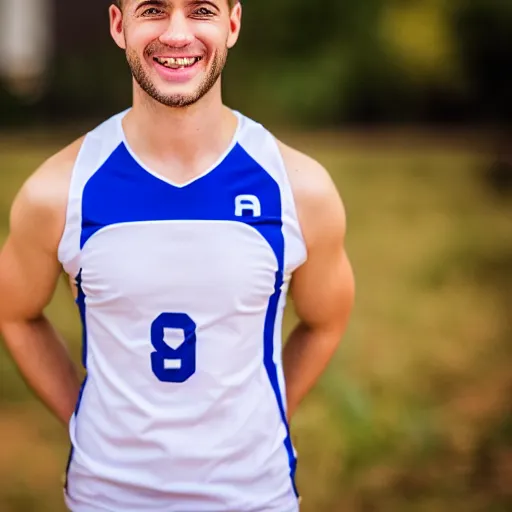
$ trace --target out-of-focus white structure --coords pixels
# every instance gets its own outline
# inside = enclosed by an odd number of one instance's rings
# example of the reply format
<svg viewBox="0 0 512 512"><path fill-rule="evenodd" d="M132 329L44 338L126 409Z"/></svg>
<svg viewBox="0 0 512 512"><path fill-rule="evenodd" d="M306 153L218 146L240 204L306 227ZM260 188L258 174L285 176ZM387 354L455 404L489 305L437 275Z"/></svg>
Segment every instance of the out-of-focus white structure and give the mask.
<svg viewBox="0 0 512 512"><path fill-rule="evenodd" d="M28 98L37 96L43 91L51 58L53 43L52 39L53 31L52 14L53 0L0 0L0 76L6 83L9 90L18 95Z"/></svg>

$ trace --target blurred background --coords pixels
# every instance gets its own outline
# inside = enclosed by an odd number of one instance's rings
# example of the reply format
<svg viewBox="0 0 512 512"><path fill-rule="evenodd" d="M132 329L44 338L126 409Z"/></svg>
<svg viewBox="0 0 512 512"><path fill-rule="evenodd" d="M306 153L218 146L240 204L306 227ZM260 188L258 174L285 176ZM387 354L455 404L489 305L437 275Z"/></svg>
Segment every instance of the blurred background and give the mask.
<svg viewBox="0 0 512 512"><path fill-rule="evenodd" d="M331 173L344 199L348 216L347 246L357 275L358 297L350 328L331 366L294 419L293 434L299 455L298 483L303 497L303 512L512 512L512 312L512 2L508 0L381 0L318 2L310 0L259 0L244 2L244 24L240 42L231 54L224 80L226 103L265 124L282 139L317 158ZM0 244L6 237L10 204L22 183L48 156L109 116L129 106L132 86L123 54L113 45L108 32L107 0L0 0ZM63 512L61 484L69 448L66 433L29 391L0 344L0 512ZM47 313L68 341L77 363L80 359L80 319L63 281ZM284 329L289 332L295 320L290 303Z"/></svg>

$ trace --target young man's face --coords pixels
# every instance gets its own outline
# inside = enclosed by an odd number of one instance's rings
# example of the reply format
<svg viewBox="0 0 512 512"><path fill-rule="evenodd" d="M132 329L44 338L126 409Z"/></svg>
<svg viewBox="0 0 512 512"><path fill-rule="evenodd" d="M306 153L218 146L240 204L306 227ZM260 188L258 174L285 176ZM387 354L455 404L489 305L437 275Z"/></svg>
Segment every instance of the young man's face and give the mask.
<svg viewBox="0 0 512 512"><path fill-rule="evenodd" d="M123 0L121 10L115 6L111 6L110 11L111 32L117 44L126 51L127 59L133 75L140 88L158 102L173 107L185 107L197 102L215 85L221 74L226 62L228 50L235 44L239 34L241 18L241 8L239 4L230 9L226 0Z"/></svg>

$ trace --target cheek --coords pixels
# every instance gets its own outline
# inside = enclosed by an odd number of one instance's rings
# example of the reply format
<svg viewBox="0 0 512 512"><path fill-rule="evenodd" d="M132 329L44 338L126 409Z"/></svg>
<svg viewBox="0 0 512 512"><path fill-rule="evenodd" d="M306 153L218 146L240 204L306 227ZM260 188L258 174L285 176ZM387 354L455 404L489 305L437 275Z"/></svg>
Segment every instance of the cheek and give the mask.
<svg viewBox="0 0 512 512"><path fill-rule="evenodd" d="M223 51L226 46L228 35L226 31L214 26L206 26L196 32L196 36L199 41L211 52L219 51Z"/></svg>
<svg viewBox="0 0 512 512"><path fill-rule="evenodd" d="M126 45L139 54L144 54L146 49L159 38L161 31L155 26L153 26L149 25L138 27L135 31L134 29L125 31Z"/></svg>

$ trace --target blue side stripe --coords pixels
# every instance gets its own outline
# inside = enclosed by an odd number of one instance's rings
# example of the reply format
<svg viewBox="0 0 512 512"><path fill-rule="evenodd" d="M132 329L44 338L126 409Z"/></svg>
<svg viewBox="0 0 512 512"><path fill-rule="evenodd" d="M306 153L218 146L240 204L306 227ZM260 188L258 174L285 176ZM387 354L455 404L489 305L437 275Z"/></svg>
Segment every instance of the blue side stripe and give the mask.
<svg viewBox="0 0 512 512"><path fill-rule="evenodd" d="M85 370L87 367L86 361L87 359L87 333L85 311L85 295L82 288L82 271L81 269L75 280L78 292L76 301L79 311L82 324L82 364ZM66 467L65 476L65 489L68 490L68 475L74 452L74 447L71 445ZM82 399L83 394L87 381L87 374L82 383L75 408L75 419L78 413Z"/></svg>
<svg viewBox="0 0 512 512"><path fill-rule="evenodd" d="M82 364L85 370L87 368L87 333L85 313L86 308L85 305L85 295L83 291L82 284L82 268L76 278L77 289L78 293L76 303L79 309L80 316L82 324Z"/></svg>
<svg viewBox="0 0 512 512"><path fill-rule="evenodd" d="M281 288L283 284L283 274L280 269L276 274L275 292L270 299L264 326L264 364L266 369L274 392L276 397L282 420L286 428L287 435L284 443L287 451L290 470L290 475L295 495L299 497L295 479L297 463L294 453L291 439L290 430L287 420L284 404L279 385L277 368L273 360L274 344L274 331L277 315L279 302L281 295Z"/></svg>

